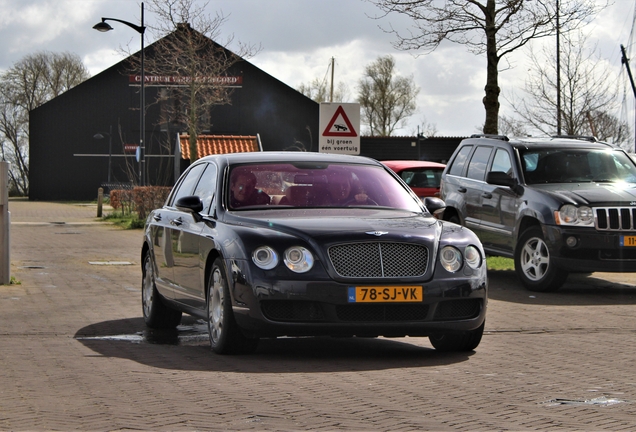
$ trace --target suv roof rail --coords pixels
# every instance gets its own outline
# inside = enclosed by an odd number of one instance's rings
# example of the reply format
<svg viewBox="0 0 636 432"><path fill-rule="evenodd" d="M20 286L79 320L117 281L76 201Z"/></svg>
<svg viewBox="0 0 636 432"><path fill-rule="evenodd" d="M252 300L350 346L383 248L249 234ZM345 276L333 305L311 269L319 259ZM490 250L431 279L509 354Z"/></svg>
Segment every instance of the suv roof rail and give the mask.
<svg viewBox="0 0 636 432"><path fill-rule="evenodd" d="M508 137L504 135L490 134L474 134L469 137L471 138L483 138L496 139L504 141L509 141Z"/></svg>
<svg viewBox="0 0 636 432"><path fill-rule="evenodd" d="M595 136L575 135L553 135L552 138L558 138L575 139L587 141L592 142L598 142L598 140Z"/></svg>

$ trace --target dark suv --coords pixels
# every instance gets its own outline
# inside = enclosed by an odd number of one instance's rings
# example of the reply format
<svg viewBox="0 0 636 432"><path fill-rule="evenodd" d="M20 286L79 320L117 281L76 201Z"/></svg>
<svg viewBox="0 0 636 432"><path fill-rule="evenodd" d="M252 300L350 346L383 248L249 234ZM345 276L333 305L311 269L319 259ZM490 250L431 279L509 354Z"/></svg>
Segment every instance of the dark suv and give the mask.
<svg viewBox="0 0 636 432"><path fill-rule="evenodd" d="M636 164L624 151L609 144L590 140L558 137L513 139L485 135L463 140L454 153L442 176L440 195L447 205L444 219L464 225L477 233L488 254L514 258L516 272L525 286L531 291L555 291L562 285L570 272L636 272Z"/></svg>

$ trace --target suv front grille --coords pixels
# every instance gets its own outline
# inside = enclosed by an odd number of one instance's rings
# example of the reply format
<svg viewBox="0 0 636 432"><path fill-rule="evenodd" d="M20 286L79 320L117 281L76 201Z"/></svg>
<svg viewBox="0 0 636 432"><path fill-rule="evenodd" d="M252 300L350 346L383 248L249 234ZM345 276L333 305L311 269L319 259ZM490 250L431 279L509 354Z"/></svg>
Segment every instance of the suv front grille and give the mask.
<svg viewBox="0 0 636 432"><path fill-rule="evenodd" d="M428 260L428 249L424 246L406 243L376 242L364 242L339 245L329 248L328 253L333 266L338 274L343 277L358 278L393 278L422 276L426 273Z"/></svg>
<svg viewBox="0 0 636 432"><path fill-rule="evenodd" d="M595 225L597 230L610 231L631 231L636 230L636 207L608 207L606 208L594 208L595 220Z"/></svg>

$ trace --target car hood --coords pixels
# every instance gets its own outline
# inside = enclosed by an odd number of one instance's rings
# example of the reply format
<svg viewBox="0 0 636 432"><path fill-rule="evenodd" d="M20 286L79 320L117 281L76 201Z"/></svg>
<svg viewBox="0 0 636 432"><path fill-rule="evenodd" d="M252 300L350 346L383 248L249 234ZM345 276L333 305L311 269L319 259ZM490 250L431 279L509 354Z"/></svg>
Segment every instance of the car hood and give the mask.
<svg viewBox="0 0 636 432"><path fill-rule="evenodd" d="M382 239L382 241L422 242L431 243L440 236L441 228L439 221L429 215L400 211L377 211L371 210L345 211L335 210L296 211L255 212L249 217L241 217L241 224L282 232L302 238L309 242L316 241L323 244L328 244L346 241L366 241Z"/></svg>
<svg viewBox="0 0 636 432"><path fill-rule="evenodd" d="M562 197L567 201L571 201L576 204L597 205L616 205L625 204L634 205L636 202L636 184L632 183L628 184L624 183L591 183L568 183L537 185L532 185L533 188L549 192L553 195Z"/></svg>

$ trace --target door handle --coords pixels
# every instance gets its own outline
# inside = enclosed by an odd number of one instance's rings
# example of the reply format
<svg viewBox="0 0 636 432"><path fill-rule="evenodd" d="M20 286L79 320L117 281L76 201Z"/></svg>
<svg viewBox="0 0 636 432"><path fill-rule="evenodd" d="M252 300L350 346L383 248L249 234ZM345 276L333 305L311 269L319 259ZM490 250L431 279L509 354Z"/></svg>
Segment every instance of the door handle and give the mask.
<svg viewBox="0 0 636 432"><path fill-rule="evenodd" d="M175 226L179 226L183 224L183 221L181 217L177 217L179 218L170 221L170 224Z"/></svg>
<svg viewBox="0 0 636 432"><path fill-rule="evenodd" d="M467 191L468 190L464 187L460 187L456 190L458 190L458 192L462 193L466 193Z"/></svg>
<svg viewBox="0 0 636 432"><path fill-rule="evenodd" d="M485 193L484 194L483 192L482 197L489 199L493 198L492 197L492 194L487 192Z"/></svg>

